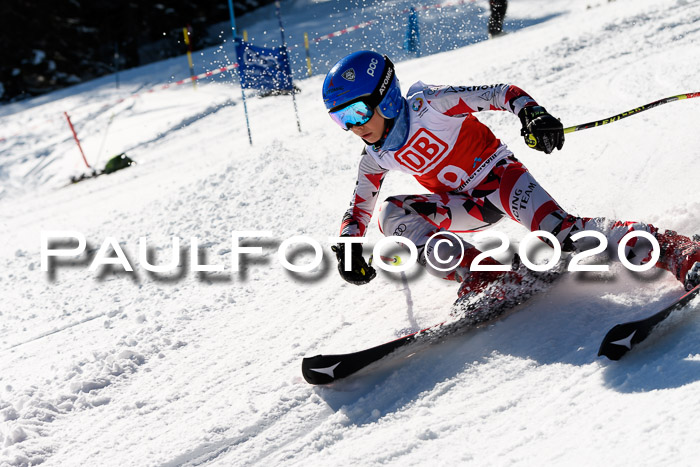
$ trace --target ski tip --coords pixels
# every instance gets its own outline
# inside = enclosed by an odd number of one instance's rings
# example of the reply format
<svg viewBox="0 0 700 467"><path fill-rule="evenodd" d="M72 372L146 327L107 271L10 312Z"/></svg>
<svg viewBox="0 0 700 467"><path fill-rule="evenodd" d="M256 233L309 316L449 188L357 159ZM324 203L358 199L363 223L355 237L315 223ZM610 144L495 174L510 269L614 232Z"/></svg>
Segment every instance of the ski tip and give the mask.
<svg viewBox="0 0 700 467"><path fill-rule="evenodd" d="M598 352L598 356L604 356L611 360L616 361L621 359L628 351L628 349L622 346L617 345L603 342Z"/></svg>
<svg viewBox="0 0 700 467"><path fill-rule="evenodd" d="M304 358L302 361L302 375L309 384L319 385L332 383L336 379L335 372L336 368L341 364L341 360L335 361L328 361L328 358L322 355L316 355L316 356Z"/></svg>
<svg viewBox="0 0 700 467"><path fill-rule="evenodd" d="M634 323L615 325L606 335L603 340L599 349L598 356L604 356L611 360L617 361L621 358L630 350L636 342L635 337L637 337L638 330L633 325Z"/></svg>

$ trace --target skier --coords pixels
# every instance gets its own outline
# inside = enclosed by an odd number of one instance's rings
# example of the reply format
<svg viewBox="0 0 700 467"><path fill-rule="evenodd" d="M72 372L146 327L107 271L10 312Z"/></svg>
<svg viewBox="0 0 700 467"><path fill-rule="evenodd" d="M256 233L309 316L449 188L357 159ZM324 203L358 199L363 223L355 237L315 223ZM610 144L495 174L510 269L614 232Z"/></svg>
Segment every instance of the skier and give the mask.
<svg viewBox="0 0 700 467"><path fill-rule="evenodd" d="M488 23L488 33L490 38L494 38L504 34L502 27L508 4L507 0L490 0L490 17Z"/></svg>
<svg viewBox="0 0 700 467"><path fill-rule="evenodd" d="M521 133L530 147L548 154L564 145L563 125L527 93L514 85L502 84L483 86L435 86L417 82L410 87L406 99L402 95L393 65L389 58L372 51L361 51L350 54L336 63L328 73L323 84L323 99L331 118L342 128L360 137L365 144L360 161L355 191L349 208L344 215L340 231L341 236L360 237L365 235L385 174L392 169L412 176L431 193L390 196L380 207L378 224L385 236L403 236L417 246L419 262L433 275L462 283L458 294L477 293L497 278L519 281L518 272L470 272L470 265L480 251L453 233L481 231L508 217L532 231L541 230L553 234L566 252L587 250L599 244L591 236L572 242L571 236L580 231L598 231L607 238L609 251L616 252L620 240L631 231L646 231L658 240L662 252L656 266L668 270L688 288L700 282L700 243L670 231L663 233L650 224L575 216L564 210L535 179L513 154L473 113L484 110L508 111L518 116L522 124ZM351 284L366 284L376 276L376 271L364 260L362 244L351 244L349 271L345 270L345 243L331 247L338 258L340 275ZM652 245L642 237L635 237L624 246L625 257L634 265L646 264L651 259ZM480 264L497 265L498 261L488 258Z"/></svg>

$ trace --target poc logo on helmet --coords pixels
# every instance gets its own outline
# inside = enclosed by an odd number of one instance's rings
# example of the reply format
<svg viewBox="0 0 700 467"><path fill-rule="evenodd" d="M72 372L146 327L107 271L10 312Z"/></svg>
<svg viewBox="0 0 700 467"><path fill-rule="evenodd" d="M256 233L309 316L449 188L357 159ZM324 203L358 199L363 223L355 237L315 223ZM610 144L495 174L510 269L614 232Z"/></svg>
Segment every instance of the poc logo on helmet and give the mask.
<svg viewBox="0 0 700 467"><path fill-rule="evenodd" d="M369 66L367 70L367 74L373 77L374 77L374 72L379 61L373 58L370 61L370 62Z"/></svg>

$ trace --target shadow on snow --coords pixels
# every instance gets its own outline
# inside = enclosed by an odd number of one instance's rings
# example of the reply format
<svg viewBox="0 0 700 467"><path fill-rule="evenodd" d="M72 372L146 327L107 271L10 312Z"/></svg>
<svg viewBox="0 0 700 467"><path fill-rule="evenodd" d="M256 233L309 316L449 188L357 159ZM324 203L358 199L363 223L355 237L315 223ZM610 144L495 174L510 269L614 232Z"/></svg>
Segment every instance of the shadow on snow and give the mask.
<svg viewBox="0 0 700 467"><path fill-rule="evenodd" d="M694 359L693 355L699 353L700 326L691 320L700 307L697 300L662 323L649 338L617 363L597 356L598 346L609 329L616 324L648 316L670 303L682 293L679 286L660 290L650 287L648 298L624 284L626 301L616 298L626 271L618 271L615 275L604 278L566 277L547 293L531 300L516 313L486 327L460 335L446 338L430 346L417 345L414 353L404 357L385 359L346 379L325 387L316 388L317 394L335 411L343 409L354 424L360 425L373 422L382 416L397 411L418 399L423 392L435 390L437 385L497 358L508 357L532 361L538 366L565 364L581 367L599 363L605 386L620 393L632 393L675 388L700 380L700 358ZM642 280L635 285L643 291L644 285Z"/></svg>

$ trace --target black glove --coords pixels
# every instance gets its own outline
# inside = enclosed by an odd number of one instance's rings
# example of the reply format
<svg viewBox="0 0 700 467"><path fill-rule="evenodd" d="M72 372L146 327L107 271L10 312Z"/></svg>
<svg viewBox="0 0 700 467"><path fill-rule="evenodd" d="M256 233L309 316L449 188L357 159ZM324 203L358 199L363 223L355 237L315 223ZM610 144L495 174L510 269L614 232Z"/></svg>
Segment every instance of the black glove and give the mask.
<svg viewBox="0 0 700 467"><path fill-rule="evenodd" d="M522 123L521 135L524 136L526 144L530 147L544 152L550 154L555 148L561 150L564 142L564 136L563 127L560 121L551 115L541 106L531 106L522 108L518 115Z"/></svg>
<svg viewBox="0 0 700 467"><path fill-rule="evenodd" d="M350 271L345 271L345 250L346 244L342 243L330 248L335 252L339 263L338 270L345 281L357 285L362 285L367 283L376 277L376 270L372 267L368 265L362 255L363 248L361 244L357 243L350 244L351 248L351 262Z"/></svg>

